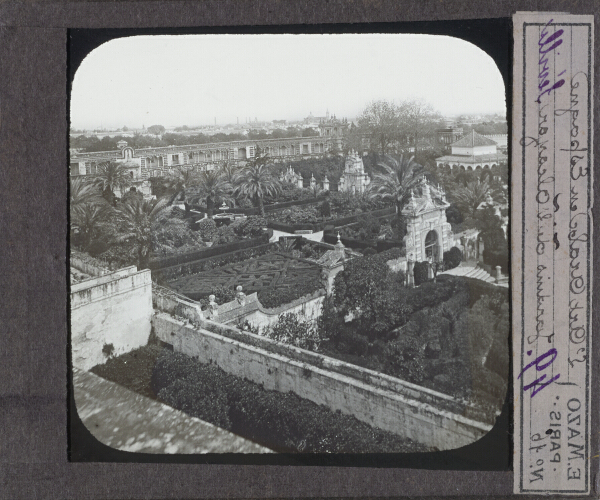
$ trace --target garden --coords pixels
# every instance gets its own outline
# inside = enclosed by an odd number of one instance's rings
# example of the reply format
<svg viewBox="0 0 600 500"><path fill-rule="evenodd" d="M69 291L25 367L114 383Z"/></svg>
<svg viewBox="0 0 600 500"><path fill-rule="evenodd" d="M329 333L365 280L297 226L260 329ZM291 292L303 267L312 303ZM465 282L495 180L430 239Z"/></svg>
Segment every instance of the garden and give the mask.
<svg viewBox="0 0 600 500"><path fill-rule="evenodd" d="M242 378L227 374L213 364L206 365L182 354L150 344L118 357L110 357L105 364L92 368L92 372L127 388L251 440L278 452L333 453L395 453L428 451L424 446L389 432L372 427L351 416L335 412L290 393L282 393L266 390L261 386Z"/></svg>
<svg viewBox="0 0 600 500"><path fill-rule="evenodd" d="M509 298L507 289L469 278L441 275L414 288L405 287L403 272L390 272L387 261L399 251L395 249L377 254L354 259L345 263L345 269L336 276L334 283L334 294L326 299L316 329L320 342L305 344L316 346L323 354L409 381L475 404L485 410L491 424L503 404L507 388L509 359L508 339L510 331ZM288 325L286 330L296 332L289 342L297 344L304 339L315 338L314 325L305 324L302 328L293 329ZM293 323L293 319L285 318L286 323ZM260 332L271 337L273 332Z"/></svg>
<svg viewBox="0 0 600 500"><path fill-rule="evenodd" d="M297 258L285 253L271 252L257 257L238 261L193 274L181 276L169 281L167 286L177 292L188 297L193 300L200 300L223 290L228 290L232 293L238 285L242 285L244 293L249 294L257 292L259 300L264 307L273 308L290 302L306 295L311 294L324 287L324 283L321 274L321 267L315 263L302 258Z"/></svg>
<svg viewBox="0 0 600 500"><path fill-rule="evenodd" d="M392 207L393 204L385 201L372 198L366 195L346 193L347 192L330 192L323 200L312 205L294 206L266 214L268 222L275 222L288 225L305 224L325 223L333 221L337 219L345 218Z"/></svg>

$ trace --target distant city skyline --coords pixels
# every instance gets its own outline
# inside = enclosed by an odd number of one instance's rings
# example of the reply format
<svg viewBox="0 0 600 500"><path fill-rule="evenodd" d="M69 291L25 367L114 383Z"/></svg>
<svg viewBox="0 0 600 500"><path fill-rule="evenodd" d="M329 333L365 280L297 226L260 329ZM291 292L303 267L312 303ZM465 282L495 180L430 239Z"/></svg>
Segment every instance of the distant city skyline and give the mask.
<svg viewBox="0 0 600 500"><path fill-rule="evenodd" d="M327 110L339 118L355 119L372 100L384 99L397 102L411 98L423 98L444 116L491 114L506 114L505 89L500 73L491 57L471 43L453 37L426 35L226 35L140 36L116 39L102 45L88 55L76 72L71 94L71 127L78 129L142 128L157 124L167 127L182 126L208 126L232 124L246 125L247 119L265 122L276 120L299 121L310 115L324 116Z"/></svg>

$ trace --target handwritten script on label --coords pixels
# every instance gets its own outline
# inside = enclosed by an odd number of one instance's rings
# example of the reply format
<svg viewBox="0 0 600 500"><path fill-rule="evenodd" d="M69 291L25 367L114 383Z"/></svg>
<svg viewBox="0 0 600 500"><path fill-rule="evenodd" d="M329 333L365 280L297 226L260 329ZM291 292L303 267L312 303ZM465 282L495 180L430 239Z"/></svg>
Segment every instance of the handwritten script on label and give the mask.
<svg viewBox="0 0 600 500"><path fill-rule="evenodd" d="M591 315L590 307L592 278L591 259L592 149L593 17L538 13L518 13L514 19L515 41L512 171L513 325L515 408L515 436L514 491L519 493L587 494L590 490L589 448Z"/></svg>

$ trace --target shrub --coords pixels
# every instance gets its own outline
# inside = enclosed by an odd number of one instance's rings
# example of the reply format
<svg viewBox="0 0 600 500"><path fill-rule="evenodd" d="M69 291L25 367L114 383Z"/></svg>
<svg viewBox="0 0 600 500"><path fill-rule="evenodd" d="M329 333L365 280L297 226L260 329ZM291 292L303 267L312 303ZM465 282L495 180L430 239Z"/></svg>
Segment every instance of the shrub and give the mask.
<svg viewBox="0 0 600 500"><path fill-rule="evenodd" d="M357 228L360 233L362 229L367 237L362 239L371 239L372 237L376 237L379 233L381 225L380 220L371 214L365 214L358 217L357 222Z"/></svg>
<svg viewBox="0 0 600 500"><path fill-rule="evenodd" d="M255 237L261 235L263 232L263 228L267 228L267 222L265 218L256 216L249 216L242 222L237 226L234 229L238 235L245 237Z"/></svg>
<svg viewBox="0 0 600 500"><path fill-rule="evenodd" d="M164 212L170 212L163 216L162 213L152 225L152 250L155 255L166 254L172 254L176 252L180 252L190 248L195 249L204 246L201 233L192 230L189 225L188 221L181 218L173 209Z"/></svg>
<svg viewBox="0 0 600 500"><path fill-rule="evenodd" d="M219 285L214 287L208 295L215 295L215 302L220 305L229 302L233 301L236 297L236 292L232 288L228 288L224 286ZM209 303L208 296L201 299L200 298L200 302L203 307L207 307Z"/></svg>
<svg viewBox="0 0 600 500"><path fill-rule="evenodd" d="M462 253L458 247L453 247L443 254L443 260L445 269L452 269L458 266L462 260Z"/></svg>
<svg viewBox="0 0 600 500"><path fill-rule="evenodd" d="M203 365L183 354L166 354L156 363L152 378L155 390L165 399L177 405L179 409L204 419L280 452L394 452L421 451L425 448L391 433L373 428L349 415L343 415L303 399L292 393L283 393L265 390L256 384L244 379L226 374L215 366ZM308 367L303 373L303 377L310 377L312 373Z"/></svg>
<svg viewBox="0 0 600 500"><path fill-rule="evenodd" d="M325 218L327 218L331 216L331 206L328 200L324 200L321 204L319 208L321 216Z"/></svg>
<svg viewBox="0 0 600 500"><path fill-rule="evenodd" d="M214 244L221 245L231 243L240 239L231 225L223 225L217 229L217 233L213 241Z"/></svg>
<svg viewBox="0 0 600 500"><path fill-rule="evenodd" d="M107 344L104 344L102 349L102 353L108 358L110 358L114 356L114 351L115 349L113 344L111 343Z"/></svg>
<svg viewBox="0 0 600 500"><path fill-rule="evenodd" d="M190 381L178 379L168 386L160 390L157 395L160 400L172 407L183 411L192 416L212 423L220 427L226 428L230 427L230 422L228 414L228 408L227 395L214 390L209 386L202 384L197 380Z"/></svg>
<svg viewBox="0 0 600 500"><path fill-rule="evenodd" d="M212 241L217 236L218 232L215 221L210 218L206 218L201 220L196 223L197 230L201 237L205 241Z"/></svg>
<svg viewBox="0 0 600 500"><path fill-rule="evenodd" d="M349 355L350 354L359 356L368 354L369 345L369 341L367 337L356 332L351 331L345 334L342 339L343 343L347 346Z"/></svg>
<svg viewBox="0 0 600 500"><path fill-rule="evenodd" d="M317 351L323 339L319 335L318 331L310 321L300 319L295 313L287 313L279 316L277 322L272 326L264 330L263 335L271 339L305 349Z"/></svg>
<svg viewBox="0 0 600 500"><path fill-rule="evenodd" d="M136 249L134 243L126 241L117 245L114 245L98 254L97 254L90 248L90 256L97 257L109 263L112 268L120 268L132 265L137 265L138 262ZM105 248L104 244L101 248Z"/></svg>
<svg viewBox="0 0 600 500"><path fill-rule="evenodd" d="M261 236L254 238L237 241L222 245L216 245L198 250L184 253L180 255L152 260L150 263L150 269L155 270L167 268L176 268L180 265L184 264L187 266L180 268L179 274L184 273L183 269L188 269L187 274L201 271L207 268L211 268L220 266L230 262L241 260L265 253L273 248L267 244L269 239L268 234L262 234ZM210 263L216 263L211 267L205 267ZM253 250L255 249L261 250L258 253ZM235 254L233 260L231 260L232 254ZM237 255L241 257L236 260Z"/></svg>
<svg viewBox="0 0 600 500"><path fill-rule="evenodd" d="M460 210L455 204L451 204L446 210L446 218L448 223L453 224L461 224L464 220L463 214Z"/></svg>
<svg viewBox="0 0 600 500"><path fill-rule="evenodd" d="M301 207L297 206L291 206L293 207L270 214L268 217L278 222L282 222L287 224L312 223L319 221L319 215L316 207L312 206L305 206Z"/></svg>
<svg viewBox="0 0 600 500"><path fill-rule="evenodd" d="M345 330L345 326L343 317L335 308L333 296L329 295L324 300L322 305L321 314L317 321L317 327L321 337L326 338L335 344L338 342L342 334Z"/></svg>
<svg viewBox="0 0 600 500"><path fill-rule="evenodd" d="M142 347L116 357L112 357L107 360L105 364L98 365L89 370L93 373L106 379L117 383L148 397L155 398L156 394L152 389L151 380L152 372L155 366L157 358L159 357L163 349L155 345Z"/></svg>
<svg viewBox="0 0 600 500"><path fill-rule="evenodd" d="M261 289L258 293L258 298L261 304L267 308L274 308L291 302L302 297L315 292L322 287L322 285L320 277L314 277L313 279L297 282L293 288L275 288L271 287Z"/></svg>
<svg viewBox="0 0 600 500"><path fill-rule="evenodd" d="M508 249L495 250L495 249L484 248L483 255L483 259L484 263L489 265L493 268L500 265L502 273L509 274L509 256Z"/></svg>
<svg viewBox="0 0 600 500"><path fill-rule="evenodd" d="M406 296L407 290L404 286L404 274L400 272L390 272L387 262L389 256L385 253L354 259L345 264L344 270L337 274L334 280L334 304L341 313L352 313L364 326L365 333L371 341L381 334L405 321L406 315L410 311L406 304Z"/></svg>
<svg viewBox="0 0 600 500"><path fill-rule="evenodd" d="M415 262L413 267L414 279L414 283L416 287L424 283L428 280L428 262Z"/></svg>
<svg viewBox="0 0 600 500"><path fill-rule="evenodd" d="M397 340L389 343L384 353L385 365L384 371L391 375L413 383L419 384L424 379L425 373L425 362L423 349L421 345L422 341L412 336L406 335L401 337Z"/></svg>

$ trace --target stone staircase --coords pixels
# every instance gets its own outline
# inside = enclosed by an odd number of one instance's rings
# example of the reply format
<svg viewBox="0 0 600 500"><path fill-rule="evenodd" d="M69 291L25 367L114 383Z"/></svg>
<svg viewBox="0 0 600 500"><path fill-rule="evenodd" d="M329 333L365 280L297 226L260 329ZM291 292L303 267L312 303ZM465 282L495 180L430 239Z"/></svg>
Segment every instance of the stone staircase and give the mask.
<svg viewBox="0 0 600 500"><path fill-rule="evenodd" d="M509 277L502 275L498 281L485 270L475 266L458 266L458 267L445 271L439 274L446 274L456 276L462 276L481 280L498 286L507 287L509 286Z"/></svg>

